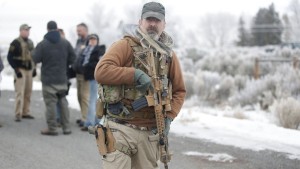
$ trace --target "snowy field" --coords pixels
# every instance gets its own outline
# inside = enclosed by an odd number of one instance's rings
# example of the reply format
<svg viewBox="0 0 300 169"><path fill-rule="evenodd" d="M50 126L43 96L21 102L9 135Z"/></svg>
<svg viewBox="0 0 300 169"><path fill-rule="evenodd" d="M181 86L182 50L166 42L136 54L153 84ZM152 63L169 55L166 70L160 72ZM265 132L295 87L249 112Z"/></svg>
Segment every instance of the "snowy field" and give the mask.
<svg viewBox="0 0 300 169"><path fill-rule="evenodd" d="M288 158L298 160L300 160L300 130L295 130L287 129L277 126L277 122L273 114L254 109L254 110L233 109L229 107L214 109L208 107L190 106L188 105L195 105L196 99L187 101L179 116L172 123L171 132L183 136L199 139L203 139L220 144L238 147L244 149L248 149L256 151L265 150L269 150L286 153ZM225 154L206 154L199 152L185 152L186 155L207 157L208 160L227 161L231 161L235 158ZM67 98L69 102L69 107L80 110L77 100L76 88L71 88ZM2 81L0 85L1 90L14 90L13 85L13 77L5 75L2 75ZM36 90L41 90L41 83L34 80L33 89ZM237 114L242 114L242 116L235 115Z"/></svg>

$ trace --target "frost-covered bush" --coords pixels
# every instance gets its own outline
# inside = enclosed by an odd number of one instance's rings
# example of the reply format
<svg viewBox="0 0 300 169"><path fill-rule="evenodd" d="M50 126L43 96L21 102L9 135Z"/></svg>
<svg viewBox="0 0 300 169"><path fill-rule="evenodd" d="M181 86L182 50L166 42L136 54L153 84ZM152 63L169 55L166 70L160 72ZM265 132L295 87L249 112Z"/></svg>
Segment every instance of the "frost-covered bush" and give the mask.
<svg viewBox="0 0 300 169"><path fill-rule="evenodd" d="M227 101L227 99L231 96L235 89L235 87L234 78L230 76L223 76L220 83L216 89L216 101L219 103L223 103L221 102Z"/></svg>
<svg viewBox="0 0 300 169"><path fill-rule="evenodd" d="M240 91L245 88L247 79L248 79L248 77L240 75L236 75L238 76L235 76L234 81L237 91Z"/></svg>
<svg viewBox="0 0 300 169"><path fill-rule="evenodd" d="M201 100L204 101L211 101L216 99L216 87L220 84L221 78L221 77L218 73L214 72L200 71L198 71L195 78L194 83L194 94L198 95Z"/></svg>
<svg viewBox="0 0 300 169"><path fill-rule="evenodd" d="M273 75L273 77L275 80L277 84L276 87L275 96L278 98L282 98L290 96L292 96L296 98L299 97L300 93L300 74L299 70L295 69L294 69L290 66L285 65L278 68L277 72Z"/></svg>
<svg viewBox="0 0 300 169"><path fill-rule="evenodd" d="M215 72L202 71L198 71L195 77L191 77L195 79L194 80L193 88L194 94L198 96L198 97L201 101L208 102L212 104L220 104L224 102L227 102L228 99L236 89L235 84L234 78L230 76L226 76L225 74L221 75ZM189 88L191 87L189 84Z"/></svg>
<svg viewBox="0 0 300 169"><path fill-rule="evenodd" d="M300 99L300 76L298 70L293 69L292 62L273 62L267 61L274 59L289 59L291 60L298 54L300 58L300 50L289 50L290 54L289 56L283 56L283 51L279 48L275 48L274 51L266 52L266 48L238 48L213 50L209 50L205 55L194 58L190 51L189 57L183 57L180 59L183 66L185 80L188 92L187 98L189 98L194 95L198 97L201 101L214 105L224 103L228 103L235 106L238 105L242 106L251 105L261 105L262 107L267 109L272 103L274 99L291 96ZM253 79L255 60L257 58L264 61L259 62L259 68L260 78L256 80Z"/></svg>
<svg viewBox="0 0 300 169"><path fill-rule="evenodd" d="M194 69L194 64L192 60L193 59L186 58L184 58L180 60L181 66L183 72L195 72L198 71Z"/></svg>
<svg viewBox="0 0 300 169"><path fill-rule="evenodd" d="M299 100L297 100L291 97L290 97L286 99L281 99L277 106L276 107L276 114L279 120L280 125L286 128L297 129L298 129L300 122L300 104Z"/></svg>
<svg viewBox="0 0 300 169"><path fill-rule="evenodd" d="M190 98L193 94L194 96L195 91L194 93L194 85L195 77L193 76L196 76L192 73L188 72L184 72L183 74L186 88L187 93L186 95L186 99Z"/></svg>
<svg viewBox="0 0 300 169"><path fill-rule="evenodd" d="M269 76L267 77L265 77L258 80L250 79L247 80L246 85L244 89L238 92L238 91L230 98L229 99L231 104L235 105L239 105L243 106L251 104L257 103L260 95L265 91L269 90L273 91L272 90L276 84L275 83L272 78L269 78Z"/></svg>
<svg viewBox="0 0 300 169"><path fill-rule="evenodd" d="M225 73L232 76L239 75L237 74L251 76L253 75L254 61L254 56L248 55L244 55L244 53L237 53L236 51L228 52L225 51L221 52L216 52L212 54L208 55L207 55L202 59L197 62L195 66L198 69L215 72L217 72L221 74Z"/></svg>
<svg viewBox="0 0 300 169"><path fill-rule="evenodd" d="M194 63L201 59L206 55L208 54L204 51L199 50L196 48L189 48L187 49L186 50L186 58L187 58L191 59Z"/></svg>
<svg viewBox="0 0 300 169"><path fill-rule="evenodd" d="M259 97L259 102L261 109L266 110L267 110L270 108L268 107L272 105L274 100L274 96L272 92L270 91L264 91Z"/></svg>
<svg viewBox="0 0 300 169"><path fill-rule="evenodd" d="M260 102L262 98L266 93L270 93L267 100L264 100L269 106L272 102L272 96L277 99L285 97L292 96L296 98L300 96L300 76L299 71L294 69L290 66L283 65L285 66L280 66L274 74L269 74L260 78L256 80L252 79L247 80L244 88L240 90L235 92L231 98L230 96L230 103L234 105L242 105L242 106L254 104ZM238 79L238 83L242 80Z"/></svg>

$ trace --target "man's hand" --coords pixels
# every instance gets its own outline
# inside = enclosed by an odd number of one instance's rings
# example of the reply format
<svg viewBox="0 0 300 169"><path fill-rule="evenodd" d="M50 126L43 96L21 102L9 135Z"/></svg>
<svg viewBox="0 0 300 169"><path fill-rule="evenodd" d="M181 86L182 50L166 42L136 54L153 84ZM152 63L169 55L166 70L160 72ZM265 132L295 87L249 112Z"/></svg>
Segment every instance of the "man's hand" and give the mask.
<svg viewBox="0 0 300 169"><path fill-rule="evenodd" d="M169 136L168 135L170 129L170 125L173 120L172 118L168 117L166 117L165 120L165 128L164 132L165 136Z"/></svg>
<svg viewBox="0 0 300 169"><path fill-rule="evenodd" d="M36 69L33 69L32 76L33 77L35 77L37 74Z"/></svg>
<svg viewBox="0 0 300 169"><path fill-rule="evenodd" d="M18 68L16 68L15 71L17 78L22 78L22 74Z"/></svg>
<svg viewBox="0 0 300 169"><path fill-rule="evenodd" d="M150 88L152 84L151 83L151 78L144 72L138 69L135 69L134 80L136 84L136 89L143 93L144 93Z"/></svg>

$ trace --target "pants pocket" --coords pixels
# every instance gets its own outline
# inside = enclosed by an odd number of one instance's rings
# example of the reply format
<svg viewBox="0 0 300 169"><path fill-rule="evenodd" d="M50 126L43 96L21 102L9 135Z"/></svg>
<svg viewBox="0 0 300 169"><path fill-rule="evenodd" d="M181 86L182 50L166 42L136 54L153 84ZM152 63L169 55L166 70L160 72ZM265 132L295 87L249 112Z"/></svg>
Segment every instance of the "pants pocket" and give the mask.
<svg viewBox="0 0 300 169"><path fill-rule="evenodd" d="M130 169L131 167L131 158L123 153L117 150L116 151L106 154L108 155L104 158L102 158L103 166L104 169Z"/></svg>

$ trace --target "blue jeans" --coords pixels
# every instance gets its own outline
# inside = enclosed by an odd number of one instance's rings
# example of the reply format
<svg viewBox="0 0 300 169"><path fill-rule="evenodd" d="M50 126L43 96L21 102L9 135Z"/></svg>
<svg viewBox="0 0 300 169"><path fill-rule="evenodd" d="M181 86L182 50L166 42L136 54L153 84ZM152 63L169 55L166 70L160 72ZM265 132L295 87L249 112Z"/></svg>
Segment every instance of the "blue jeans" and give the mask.
<svg viewBox="0 0 300 169"><path fill-rule="evenodd" d="M88 110L87 119L85 123L86 128L87 127L89 126L93 126L97 123L96 112L96 104L98 96L97 89L98 86L96 80L89 80L90 94L89 99L89 103Z"/></svg>

